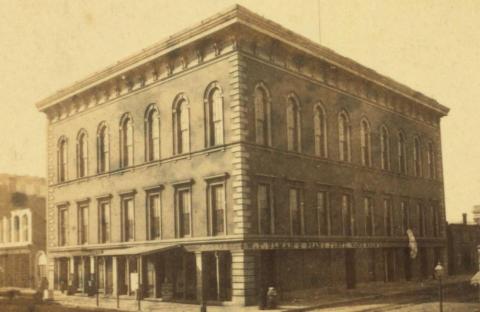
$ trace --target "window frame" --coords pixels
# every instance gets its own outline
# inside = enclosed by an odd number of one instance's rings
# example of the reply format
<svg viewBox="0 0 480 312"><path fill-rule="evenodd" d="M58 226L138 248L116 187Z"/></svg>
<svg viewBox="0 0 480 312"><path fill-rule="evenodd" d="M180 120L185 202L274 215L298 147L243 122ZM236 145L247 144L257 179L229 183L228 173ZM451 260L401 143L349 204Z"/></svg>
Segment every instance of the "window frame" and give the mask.
<svg viewBox="0 0 480 312"><path fill-rule="evenodd" d="M301 103L297 95L292 92L287 96L286 103L287 101L286 110L286 116L287 138L287 149L289 152L293 152L302 153L302 134L301 127L302 129L301 107ZM290 131L292 133L290 136Z"/></svg>
<svg viewBox="0 0 480 312"><path fill-rule="evenodd" d="M111 211L112 209L111 204L111 200L112 196L110 195L105 195L107 196L97 197L98 222L98 242L101 244L111 243ZM103 205L107 205L108 209L108 225L104 220L104 216L102 213ZM105 228L108 233L108 239L106 239L104 233L103 235L103 230L104 224L107 224Z"/></svg>
<svg viewBox="0 0 480 312"><path fill-rule="evenodd" d="M317 188L316 192L315 205L317 224L317 230L319 236L331 236L331 213L330 190L326 188ZM323 202L324 214L325 220L322 220L320 211L321 207L319 203L319 194L323 194ZM321 230L325 227L325 231Z"/></svg>
<svg viewBox="0 0 480 312"><path fill-rule="evenodd" d="M223 90L218 82L214 81L208 85L205 91L204 96L204 116L205 138L205 146L206 148L218 146L225 144L225 138L224 115L224 99ZM219 92L220 102L220 112L217 114L215 114L217 108L219 108L215 106L215 101L213 98L214 92ZM216 127L217 123L221 124L220 125L221 129L217 134ZM220 116L220 119L215 119L214 116Z"/></svg>
<svg viewBox="0 0 480 312"><path fill-rule="evenodd" d="M390 136L388 128L384 125L383 124L380 128L380 149L381 165L381 169L384 170L389 171L391 170L390 151Z"/></svg>
<svg viewBox="0 0 480 312"><path fill-rule="evenodd" d="M430 179L436 179L437 177L437 165L435 147L434 142L430 141L427 146L428 146L427 151L427 161L429 176Z"/></svg>
<svg viewBox="0 0 480 312"><path fill-rule="evenodd" d="M218 178L206 179L207 185L207 197L206 195L207 201L208 227L209 236L224 236L228 235L227 224L227 208L226 179L226 175ZM223 190L222 202L223 204L223 209L215 209L214 200L214 196L213 192L216 187L221 187ZM222 221L223 229L223 233L215 229L216 225L216 210L223 210L223 223Z"/></svg>
<svg viewBox="0 0 480 312"><path fill-rule="evenodd" d="M134 242L136 238L136 222L135 213L136 209L135 200L136 190L132 190L121 194L120 193L121 212L121 232L122 242ZM132 202L132 211L133 221L130 225L130 221L128 218L129 211L125 209L129 208L125 204L130 201ZM130 232L133 235L130 238ZM132 227L129 226L132 225Z"/></svg>
<svg viewBox="0 0 480 312"><path fill-rule="evenodd" d="M255 117L255 140L256 144L267 146L272 146L271 118L271 97L269 89L262 80L255 85L253 97L254 101ZM262 92L264 97L264 102L262 103L263 107L260 111L257 95L258 91ZM263 111L263 114L262 118L259 118L259 114L262 109ZM260 134L259 129L262 129Z"/></svg>
<svg viewBox="0 0 480 312"><path fill-rule="evenodd" d="M419 136L415 136L413 139L413 166L414 176L418 177L422 177L423 173L423 167L422 169L423 164L422 157L422 145L421 140Z"/></svg>
<svg viewBox="0 0 480 312"><path fill-rule="evenodd" d="M271 235L275 234L275 225L274 202L274 185L273 181L266 179L259 178L256 184L256 197L257 223L257 227L259 235ZM268 223L268 231L265 231L263 225L261 216L262 216L261 210L262 210L260 202L260 186L264 186L266 191L267 210L269 218Z"/></svg>
<svg viewBox="0 0 480 312"><path fill-rule="evenodd" d="M163 221L162 223L163 216L162 195L163 185L159 185L151 188L145 189L146 197L145 196L146 204L145 202L146 212L147 236L147 240L159 240L163 239ZM154 221L152 218L152 212L151 199L154 197L158 197L158 224L157 222L158 230L158 236L154 237L153 234L154 227L151 225Z"/></svg>
<svg viewBox="0 0 480 312"><path fill-rule="evenodd" d="M101 122L98 127L97 132L97 173L102 174L110 171L110 138L108 125L105 122Z"/></svg>
<svg viewBox="0 0 480 312"><path fill-rule="evenodd" d="M173 145L174 155L180 155L189 154L191 151L191 140L190 133L191 135L190 112L190 106L188 97L185 94L181 93L175 97L172 108L173 128ZM188 122L188 127L185 129L182 128L182 123L183 117L185 118L187 124ZM184 144L189 150L183 150ZM186 117L184 117L183 113L186 113ZM184 138L184 132L186 133ZM187 142L185 144L185 138ZM183 108L183 104L185 105Z"/></svg>
<svg viewBox="0 0 480 312"><path fill-rule="evenodd" d="M356 236L356 217L354 201L353 196L353 192L350 190L342 190L340 194L340 202L342 221L342 230L343 236L347 236L349 237ZM348 199L348 206L344 208L344 197ZM347 232L346 222L348 215L350 220L348 224L349 226ZM345 208L347 213L345 215Z"/></svg>
<svg viewBox="0 0 480 312"><path fill-rule="evenodd" d="M397 137L397 151L398 165L398 169L400 174L407 175L408 173L408 166L406 148L407 140L406 136L403 131L399 130Z"/></svg>
<svg viewBox="0 0 480 312"><path fill-rule="evenodd" d="M89 199L85 199L87 200L77 201L77 241L78 245L84 245L89 244L89 234L90 222L89 218L90 214ZM87 217L85 220L84 212L85 208L87 211Z"/></svg>
<svg viewBox="0 0 480 312"><path fill-rule="evenodd" d="M326 112L322 103L323 102L317 102L314 106L314 112L313 116L314 126L314 134L315 156L323 158L328 158L328 147L327 142L328 138L327 127L327 117Z"/></svg>
<svg viewBox="0 0 480 312"><path fill-rule="evenodd" d="M174 188L175 190L174 194L175 220L175 238L188 238L193 237L193 220L192 213L193 209L192 204L192 194L193 186L192 188L193 180L189 180L174 184ZM188 228L190 233L183 233L183 229L184 224L182 223L182 219L184 214L183 207L181 212L180 209L180 197L184 192L188 192L188 196L189 220L188 219L189 224Z"/></svg>
<svg viewBox="0 0 480 312"><path fill-rule="evenodd" d="M68 179L68 140L65 136L61 136L58 141L57 146L57 179L58 183L62 183L67 181Z"/></svg>
<svg viewBox="0 0 480 312"><path fill-rule="evenodd" d="M371 129L369 121L364 117L363 117L360 122L360 132L361 160L361 164L366 167L372 167L372 157L371 134Z"/></svg>
<svg viewBox="0 0 480 312"><path fill-rule="evenodd" d="M411 216L410 209L409 200L406 198L401 198L399 203L400 207L401 221L401 227L402 235L406 235L407 230L411 228L411 224L410 220Z"/></svg>
<svg viewBox="0 0 480 312"><path fill-rule="evenodd" d="M338 116L338 140L339 152L338 157L339 161L346 162L351 162L351 130L350 119L348 114L346 110L341 110Z"/></svg>
<svg viewBox="0 0 480 312"><path fill-rule="evenodd" d="M128 168L133 166L135 162L134 161L135 156L134 149L135 142L134 131L135 133L134 125L134 121L130 113L126 113L122 115L120 123L120 145L119 143L120 149L120 168ZM129 133L131 136L131 140L128 139ZM131 141L131 145L129 142Z"/></svg>
<svg viewBox="0 0 480 312"><path fill-rule="evenodd" d="M376 235L375 212L375 199L374 194L365 194L363 198L364 213L365 225L365 235L368 236L374 236ZM369 223L370 225L370 231L368 230L369 228Z"/></svg>
<svg viewBox="0 0 480 312"><path fill-rule="evenodd" d="M394 236L394 217L393 200L391 195L386 195L382 198L384 217L384 232L385 236Z"/></svg>
<svg viewBox="0 0 480 312"><path fill-rule="evenodd" d="M57 204L57 211L58 239L57 244L59 247L68 246L69 244L69 204L67 203ZM62 221L64 221L63 226L62 225ZM64 229L63 231L61 230Z"/></svg>
<svg viewBox="0 0 480 312"><path fill-rule="evenodd" d="M144 129L145 133L145 161L147 162L156 161L161 159L161 118L160 113L156 104L153 103L147 106L145 113L144 121L145 125ZM158 125L158 131L154 131L154 125L155 121ZM155 134L158 141L159 142L155 142ZM157 151L158 155L154 152Z"/></svg>
<svg viewBox="0 0 480 312"><path fill-rule="evenodd" d="M78 132L77 139L77 178L82 178L88 176L88 135L86 131L87 130L82 129Z"/></svg>
<svg viewBox="0 0 480 312"><path fill-rule="evenodd" d="M290 220L290 236L298 236L305 235L304 209L304 186L297 184L288 184L288 205ZM296 202L297 206L296 209L298 212L298 221L299 233L295 233L294 228L295 230L294 220L293 215L294 217L294 212L292 211L294 207L292 207L291 194L292 190L296 192Z"/></svg>

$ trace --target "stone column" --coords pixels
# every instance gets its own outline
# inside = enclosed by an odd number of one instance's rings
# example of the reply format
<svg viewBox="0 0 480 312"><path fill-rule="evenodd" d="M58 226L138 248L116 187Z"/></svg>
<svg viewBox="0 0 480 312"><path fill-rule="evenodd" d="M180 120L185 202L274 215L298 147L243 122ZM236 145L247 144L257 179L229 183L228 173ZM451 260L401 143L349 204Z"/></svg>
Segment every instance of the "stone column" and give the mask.
<svg viewBox="0 0 480 312"><path fill-rule="evenodd" d="M118 294L118 257L112 257L112 283L113 287L112 291L112 295L116 297Z"/></svg>
<svg viewBox="0 0 480 312"><path fill-rule="evenodd" d="M205 298L204 289L205 291L204 273L203 256L201 251L196 251L195 253L196 265L196 297L198 302L201 303L204 301Z"/></svg>
<svg viewBox="0 0 480 312"><path fill-rule="evenodd" d="M241 250L231 251L232 257L232 299L234 303L241 305L250 305L255 304L257 298L255 278L255 266L256 268L255 254L251 251Z"/></svg>
<svg viewBox="0 0 480 312"><path fill-rule="evenodd" d="M74 257L72 256L70 257L69 258L69 271L67 283L69 288L71 286L75 287L75 264Z"/></svg>

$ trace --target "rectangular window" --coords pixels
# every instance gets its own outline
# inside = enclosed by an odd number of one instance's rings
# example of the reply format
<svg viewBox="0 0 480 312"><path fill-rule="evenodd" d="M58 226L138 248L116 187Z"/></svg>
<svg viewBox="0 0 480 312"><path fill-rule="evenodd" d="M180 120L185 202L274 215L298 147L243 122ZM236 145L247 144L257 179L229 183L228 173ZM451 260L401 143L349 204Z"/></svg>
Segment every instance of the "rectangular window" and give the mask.
<svg viewBox="0 0 480 312"><path fill-rule="evenodd" d="M259 217L259 234L272 234L272 215L270 197L271 196L270 191L270 184L259 184L257 191L257 204Z"/></svg>
<svg viewBox="0 0 480 312"><path fill-rule="evenodd" d="M177 229L178 229L177 233L180 238L187 237L191 235L191 199L190 188L183 188L177 190L177 214L178 218L177 223Z"/></svg>
<svg viewBox="0 0 480 312"><path fill-rule="evenodd" d="M59 246L64 246L68 244L68 206L60 206L58 210L58 242Z"/></svg>
<svg viewBox="0 0 480 312"><path fill-rule="evenodd" d="M365 219L365 231L366 235L371 236L373 236L375 227L374 220L374 210L373 201L371 197L364 197L364 201Z"/></svg>
<svg viewBox="0 0 480 312"><path fill-rule="evenodd" d="M289 188L289 204L291 220L291 231L292 235L302 235L302 216L301 201L301 197L300 190L296 188Z"/></svg>
<svg viewBox="0 0 480 312"><path fill-rule="evenodd" d="M420 237L425 236L425 210L422 204L418 203L417 205L418 221L418 234Z"/></svg>
<svg viewBox="0 0 480 312"><path fill-rule="evenodd" d="M438 203L434 202L431 207L432 209L432 216L433 232L433 236L435 237L439 236L440 229L439 226L440 222L439 221L439 207Z"/></svg>
<svg viewBox="0 0 480 312"><path fill-rule="evenodd" d="M149 219L148 222L148 227L149 231L148 236L150 240L156 240L161 239L161 206L160 193L157 192L153 193L149 193L147 196L147 206Z"/></svg>
<svg viewBox="0 0 480 312"><path fill-rule="evenodd" d="M122 223L123 221L122 227L123 241L127 241L126 242L135 240L134 239L134 227L135 223L134 212L134 201L133 197L126 197L122 198Z"/></svg>
<svg viewBox="0 0 480 312"><path fill-rule="evenodd" d="M407 233L405 232L410 228L409 222L409 217L410 219L409 212L409 208L406 201L404 200L402 200L400 204L400 211L402 218L402 235Z"/></svg>
<svg viewBox="0 0 480 312"><path fill-rule="evenodd" d="M317 218L319 235L329 235L330 233L330 215L327 198L327 193L324 191L319 191L321 192L317 192Z"/></svg>
<svg viewBox="0 0 480 312"><path fill-rule="evenodd" d="M384 202L384 217L385 231L385 235L388 236L392 236L393 234L393 214L391 202L391 199L387 198L385 198L383 202Z"/></svg>
<svg viewBox="0 0 480 312"><path fill-rule="evenodd" d="M85 204L80 204L78 207L78 242L80 245L89 243L88 242L88 236L89 214L89 208L88 204L83 203Z"/></svg>
<svg viewBox="0 0 480 312"><path fill-rule="evenodd" d="M99 209L99 242L102 243L106 243L110 242L110 201L108 200L99 201L98 207Z"/></svg>
<svg viewBox="0 0 480 312"><path fill-rule="evenodd" d="M210 210L212 217L212 235L225 235L225 205L224 184L215 184L210 186Z"/></svg>
<svg viewBox="0 0 480 312"><path fill-rule="evenodd" d="M355 218L352 204L351 200L351 196L348 194L343 194L341 197L342 214L343 224L343 232L345 236L351 236L355 235Z"/></svg>
<svg viewBox="0 0 480 312"><path fill-rule="evenodd" d="M105 274L105 258L103 257L99 257L97 261L98 261L98 268L97 266L98 274L98 290L101 292L105 292L105 279L106 281Z"/></svg>

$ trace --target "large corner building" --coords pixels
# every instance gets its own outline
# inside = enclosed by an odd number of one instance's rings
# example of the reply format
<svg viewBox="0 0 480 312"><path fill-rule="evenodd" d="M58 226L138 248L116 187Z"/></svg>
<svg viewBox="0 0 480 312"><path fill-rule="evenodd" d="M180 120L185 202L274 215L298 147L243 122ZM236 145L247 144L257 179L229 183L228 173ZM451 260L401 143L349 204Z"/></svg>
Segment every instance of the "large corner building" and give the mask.
<svg viewBox="0 0 480 312"><path fill-rule="evenodd" d="M48 249L50 286L71 294L88 292L93 279L104 296L127 298L135 293L138 279L142 299L161 298L165 300L201 300L253 304L266 287L274 285L281 295L307 288L335 286L355 287L357 283L429 278L437 261L447 262L440 122L449 110L432 99L286 29L240 6L235 6L101 71L39 102L36 107L48 116ZM412 230L418 250L416 254L409 248L408 229Z"/></svg>

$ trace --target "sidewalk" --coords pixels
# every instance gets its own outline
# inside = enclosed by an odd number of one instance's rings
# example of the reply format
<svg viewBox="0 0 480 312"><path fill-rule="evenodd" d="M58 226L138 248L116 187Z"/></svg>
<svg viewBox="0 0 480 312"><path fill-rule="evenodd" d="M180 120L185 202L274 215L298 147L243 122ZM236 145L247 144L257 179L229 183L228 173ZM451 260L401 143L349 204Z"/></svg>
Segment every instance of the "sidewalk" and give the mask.
<svg viewBox="0 0 480 312"><path fill-rule="evenodd" d="M380 282L372 283L358 284L356 288L349 290L342 288L331 288L300 291L291 294L281 302L280 308L284 311L296 312L297 311L306 311L320 308L324 308L346 306L375 299L403 296L422 293L438 289L439 285L438 280L431 279L423 282L415 281L405 281L389 283ZM460 275L456 276L448 276L443 281L444 290L462 283L469 283L471 275Z"/></svg>
<svg viewBox="0 0 480 312"><path fill-rule="evenodd" d="M333 288L299 291L288 294L288 298L282 300L278 309L268 311L287 311L291 312L298 311L307 311L315 309L348 306L371 300L385 298L393 298L415 294L420 294L438 289L438 280L429 280L422 282L411 281L407 282L383 283L384 282L359 284L356 289L348 290L341 288ZM96 305L96 298L81 296L67 296L55 293L55 303L68 307L82 308L82 310L108 311L117 310L117 301L113 298L99 298L99 306ZM201 310L198 304L187 304L145 300L141 302L141 310L155 312L169 311L176 312L197 312ZM211 312L258 311L258 306L243 307L226 305L228 306L208 306L207 311ZM446 290L451 287L464 283L469 283L471 276L462 275L460 276L451 276L444 279L443 283ZM132 299L121 299L119 307L119 311L138 311L138 302Z"/></svg>

